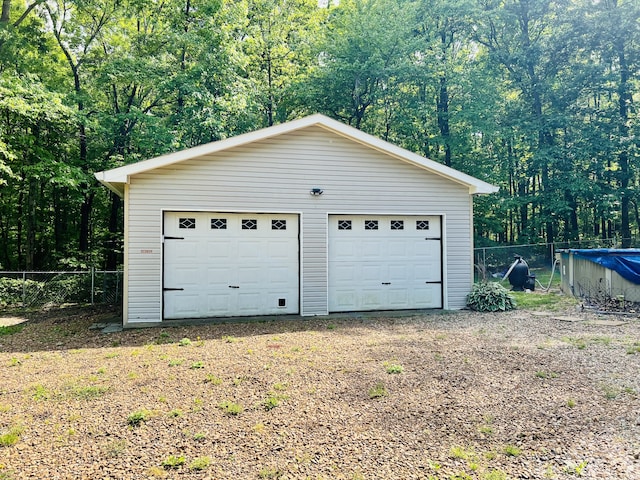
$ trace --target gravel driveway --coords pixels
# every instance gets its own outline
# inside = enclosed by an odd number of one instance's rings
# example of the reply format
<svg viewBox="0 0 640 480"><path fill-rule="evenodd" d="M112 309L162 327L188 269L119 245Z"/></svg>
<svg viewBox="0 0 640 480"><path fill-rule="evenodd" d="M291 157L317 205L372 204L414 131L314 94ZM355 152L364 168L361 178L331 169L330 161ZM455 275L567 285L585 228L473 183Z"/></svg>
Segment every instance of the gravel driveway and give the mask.
<svg viewBox="0 0 640 480"><path fill-rule="evenodd" d="M18 332L4 328L0 337L0 479L143 479L147 478L288 479L640 479L640 320L633 316L618 317L571 311L558 314L522 311L493 314L464 312L395 317L376 316L287 320L124 331L107 335L89 326L113 317L113 312L75 308L34 315Z"/></svg>

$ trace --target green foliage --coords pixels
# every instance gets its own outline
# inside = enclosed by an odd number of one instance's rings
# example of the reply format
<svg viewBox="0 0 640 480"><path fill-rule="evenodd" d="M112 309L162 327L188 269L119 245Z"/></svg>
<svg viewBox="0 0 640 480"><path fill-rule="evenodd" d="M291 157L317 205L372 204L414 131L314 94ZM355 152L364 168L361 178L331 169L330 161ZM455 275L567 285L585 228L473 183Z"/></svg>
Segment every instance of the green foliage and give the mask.
<svg viewBox="0 0 640 480"><path fill-rule="evenodd" d="M160 463L166 469L177 469L186 462L186 458L184 456L180 456L170 455Z"/></svg>
<svg viewBox="0 0 640 480"><path fill-rule="evenodd" d="M21 426L14 425L7 430L8 431L0 432L0 447L6 447L11 446L15 444L19 441L20 437L24 430Z"/></svg>
<svg viewBox="0 0 640 480"><path fill-rule="evenodd" d="M140 426L144 422L148 421L152 414L149 410L144 409L140 409L135 411L128 415L127 420L127 424L134 427Z"/></svg>
<svg viewBox="0 0 640 480"><path fill-rule="evenodd" d="M467 306L475 311L487 312L506 311L514 309L516 305L514 298L506 289L496 282L483 282L474 284L471 291L467 297Z"/></svg>
<svg viewBox="0 0 640 480"><path fill-rule="evenodd" d="M232 416L236 416L240 414L245 409L240 404L230 401L226 400L219 403L218 406L225 414Z"/></svg>
<svg viewBox="0 0 640 480"><path fill-rule="evenodd" d="M369 389L368 394L371 399L384 397L388 395L388 393L383 383L379 382L375 385L375 386Z"/></svg>
<svg viewBox="0 0 640 480"><path fill-rule="evenodd" d="M6 336L15 334L21 332L25 325L19 324L15 325L3 326L0 326L0 336Z"/></svg>

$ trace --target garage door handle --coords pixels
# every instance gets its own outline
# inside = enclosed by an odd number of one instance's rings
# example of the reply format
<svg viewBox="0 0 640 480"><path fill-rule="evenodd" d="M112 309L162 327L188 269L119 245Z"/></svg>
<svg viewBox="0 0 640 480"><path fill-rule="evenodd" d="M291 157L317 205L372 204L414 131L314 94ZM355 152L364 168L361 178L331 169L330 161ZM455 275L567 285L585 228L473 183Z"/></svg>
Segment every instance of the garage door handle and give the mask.
<svg viewBox="0 0 640 480"><path fill-rule="evenodd" d="M184 288L163 288L163 291L184 291Z"/></svg>
<svg viewBox="0 0 640 480"><path fill-rule="evenodd" d="M237 289L241 288L239 286L229 285L229 288Z"/></svg>
<svg viewBox="0 0 640 480"><path fill-rule="evenodd" d="M382 282L382 285L391 285L391 282Z"/></svg>

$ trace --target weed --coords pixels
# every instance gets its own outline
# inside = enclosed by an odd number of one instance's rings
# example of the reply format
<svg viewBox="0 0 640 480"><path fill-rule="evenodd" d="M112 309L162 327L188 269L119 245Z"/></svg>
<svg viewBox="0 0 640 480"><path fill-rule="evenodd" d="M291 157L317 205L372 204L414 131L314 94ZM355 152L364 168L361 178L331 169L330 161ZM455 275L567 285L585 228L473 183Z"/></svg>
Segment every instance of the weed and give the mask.
<svg viewBox="0 0 640 480"><path fill-rule="evenodd" d="M127 446L127 442L124 438L119 440L115 440L108 443L105 447L105 454L109 457L116 457L122 454L126 450Z"/></svg>
<svg viewBox="0 0 640 480"><path fill-rule="evenodd" d="M475 456L475 453L472 448L468 450L461 446L452 446L450 450L450 456L455 459L468 460Z"/></svg>
<svg viewBox="0 0 640 480"><path fill-rule="evenodd" d="M280 405L280 399L277 395L269 394L266 399L262 402L262 404L266 412L273 409Z"/></svg>
<svg viewBox="0 0 640 480"><path fill-rule="evenodd" d="M107 359L110 359L115 358L119 356L119 353L113 352L105 355L106 360Z"/></svg>
<svg viewBox="0 0 640 480"><path fill-rule="evenodd" d="M239 339L233 336L223 336L222 339L225 343L235 343L239 342Z"/></svg>
<svg viewBox="0 0 640 480"><path fill-rule="evenodd" d="M388 393L383 383L379 382L377 384L368 391L369 396L371 399L385 397L383 396L387 396Z"/></svg>
<svg viewBox="0 0 640 480"><path fill-rule="evenodd" d="M508 478L507 474L504 472L500 470L489 470L491 471L485 473L481 476L482 480L507 480Z"/></svg>
<svg viewBox="0 0 640 480"><path fill-rule="evenodd" d="M24 429L20 426L16 425L11 427L10 427L8 431L4 433L0 434L0 446L6 447L11 446L17 443Z"/></svg>
<svg viewBox="0 0 640 480"><path fill-rule="evenodd" d="M202 432L197 432L193 435L193 439L196 441L201 441L205 439L206 439L206 434Z"/></svg>
<svg viewBox="0 0 640 480"><path fill-rule="evenodd" d="M78 386L73 389L72 395L76 398L87 400L101 397L103 395L109 390L109 386Z"/></svg>
<svg viewBox="0 0 640 480"><path fill-rule="evenodd" d="M450 479L451 480L473 480L473 477L472 477L468 474L464 472L459 472L449 477Z"/></svg>
<svg viewBox="0 0 640 480"><path fill-rule="evenodd" d="M174 360L170 360L169 365L171 367L183 365L181 364L184 363L184 359L172 359Z"/></svg>
<svg viewBox="0 0 640 480"><path fill-rule="evenodd" d="M620 395L621 391L620 389L614 386L608 385L602 385L601 388L607 400L612 400L616 398Z"/></svg>
<svg viewBox="0 0 640 480"><path fill-rule="evenodd" d="M627 354L636 354L640 353L640 342L634 342L634 344L628 347L626 351Z"/></svg>
<svg viewBox="0 0 640 480"><path fill-rule="evenodd" d="M177 418L183 416L183 411L179 409L172 409L168 414L169 417Z"/></svg>
<svg viewBox="0 0 640 480"><path fill-rule="evenodd" d="M204 368L204 364L202 361L198 361L191 364L190 369L200 369Z"/></svg>
<svg viewBox="0 0 640 480"><path fill-rule="evenodd" d="M32 398L37 401L42 401L47 400L51 398L51 394L49 390L44 386L40 384L36 384L32 389Z"/></svg>
<svg viewBox="0 0 640 480"><path fill-rule="evenodd" d="M559 374L555 372L537 371L536 374L535 374L537 378L545 379L556 378L560 375Z"/></svg>
<svg viewBox="0 0 640 480"><path fill-rule="evenodd" d="M284 473L279 470L275 468L263 468L259 473L259 477L263 479L279 479L283 477Z"/></svg>
<svg viewBox="0 0 640 480"><path fill-rule="evenodd" d="M12 357L10 360L9 366L12 367L18 366L21 365L22 361L15 357Z"/></svg>
<svg viewBox="0 0 640 480"><path fill-rule="evenodd" d="M19 324L15 325L5 326L0 326L0 336L6 336L15 334L21 332L25 325Z"/></svg>
<svg viewBox="0 0 640 480"><path fill-rule="evenodd" d="M574 467L574 470L577 476L582 476L582 474L588 463L586 460L584 461Z"/></svg>
<svg viewBox="0 0 640 480"><path fill-rule="evenodd" d="M398 364L394 364L389 362L386 362L382 365L384 365L387 373L390 374L399 374L403 372L403 366Z"/></svg>
<svg viewBox="0 0 640 480"><path fill-rule="evenodd" d="M275 383L272 388L276 391L282 391L286 390L287 386L287 384L279 383Z"/></svg>
<svg viewBox="0 0 640 480"><path fill-rule="evenodd" d="M151 416L151 412L145 409L141 409L135 411L128 415L127 420L128 425L135 427L140 426L144 422L148 421Z"/></svg>
<svg viewBox="0 0 640 480"><path fill-rule="evenodd" d="M10 411L12 407L8 404L0 404L0 413L5 413Z"/></svg>
<svg viewBox="0 0 640 480"><path fill-rule="evenodd" d="M219 385L223 383L222 379L212 374L207 374L205 378L205 383L210 383L213 385Z"/></svg>
<svg viewBox="0 0 640 480"><path fill-rule="evenodd" d="M488 436L493 434L494 432L493 428L491 426L485 425L483 425L479 427L478 430L481 434L486 435Z"/></svg>
<svg viewBox="0 0 640 480"><path fill-rule="evenodd" d="M189 338L185 337L180 340L178 344L180 346L187 346L191 345L192 342L191 341Z"/></svg>
<svg viewBox="0 0 640 480"><path fill-rule="evenodd" d="M180 466L184 464L186 460L184 456L169 455L168 457L161 462L161 466L167 469L176 469Z"/></svg>
<svg viewBox="0 0 640 480"><path fill-rule="evenodd" d="M218 404L218 408L219 408L226 414L232 416L236 416L242 413L243 409L242 405L226 400Z"/></svg>
<svg viewBox="0 0 640 480"><path fill-rule="evenodd" d="M568 399L566 404L568 408L573 408L577 405L576 404L575 400L571 399Z"/></svg>
<svg viewBox="0 0 640 480"><path fill-rule="evenodd" d="M327 329L329 330L333 330L336 329L336 325L332 323L330 323L327 325Z"/></svg>
<svg viewBox="0 0 640 480"><path fill-rule="evenodd" d="M521 449L513 445L506 445L504 448L504 453L508 456L510 456L515 457L520 455L521 453Z"/></svg>
<svg viewBox="0 0 640 480"><path fill-rule="evenodd" d="M159 467L155 466L148 468L147 470L147 474L149 477L156 478L166 478L167 474L165 470Z"/></svg>
<svg viewBox="0 0 640 480"><path fill-rule="evenodd" d="M258 423L252 427L252 430L257 433L260 434L264 433L265 429L265 425L262 423Z"/></svg>
<svg viewBox="0 0 640 480"><path fill-rule="evenodd" d="M165 332L161 332L158 337L155 341L155 343L159 345L169 343L172 341L170 336L169 333Z"/></svg>
<svg viewBox="0 0 640 480"><path fill-rule="evenodd" d="M206 456L204 457L199 457L193 460L189 465L189 469L199 471L204 470L210 466L211 462L211 458Z"/></svg>

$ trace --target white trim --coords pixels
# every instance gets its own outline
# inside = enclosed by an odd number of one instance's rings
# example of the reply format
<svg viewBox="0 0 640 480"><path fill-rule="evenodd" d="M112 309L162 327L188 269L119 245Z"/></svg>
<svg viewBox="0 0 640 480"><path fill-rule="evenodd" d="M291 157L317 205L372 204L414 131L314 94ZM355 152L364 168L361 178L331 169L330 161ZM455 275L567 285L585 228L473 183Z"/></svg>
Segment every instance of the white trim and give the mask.
<svg viewBox="0 0 640 480"><path fill-rule="evenodd" d="M128 209L129 201L129 186L125 184L124 193L124 234L123 257L123 269L124 273L123 278L123 327L128 326L129 308L129 207Z"/></svg>
<svg viewBox="0 0 640 480"><path fill-rule="evenodd" d="M313 126L317 126L341 136L446 178L454 182L468 187L470 194L485 194L498 192L499 188L476 178L414 153L347 125L320 114L315 114L296 120L225 139L138 162L133 164L95 173L96 179L122 197L124 190L124 185L128 183L131 176L194 158L218 152Z"/></svg>

